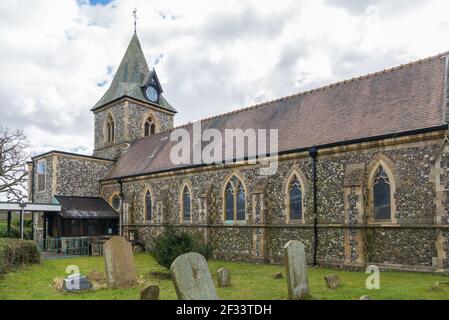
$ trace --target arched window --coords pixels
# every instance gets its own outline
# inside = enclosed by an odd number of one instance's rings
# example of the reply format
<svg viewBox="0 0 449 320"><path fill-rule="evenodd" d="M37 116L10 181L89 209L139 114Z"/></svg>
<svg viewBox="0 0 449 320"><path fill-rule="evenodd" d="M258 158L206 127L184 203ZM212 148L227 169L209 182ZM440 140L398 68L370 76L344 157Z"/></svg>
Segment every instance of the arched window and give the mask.
<svg viewBox="0 0 449 320"><path fill-rule="evenodd" d="M373 184L373 193L374 215L374 219L381 220L387 220L391 219L391 191L390 180L382 165L380 165L377 170L374 177Z"/></svg>
<svg viewBox="0 0 449 320"><path fill-rule="evenodd" d="M147 136L155 134L156 128L155 124L152 117L151 116L147 118L144 125L144 136Z"/></svg>
<svg viewBox="0 0 449 320"><path fill-rule="evenodd" d="M185 222L190 222L191 220L191 196L190 191L187 185L185 185L182 192L182 221Z"/></svg>
<svg viewBox="0 0 449 320"><path fill-rule="evenodd" d="M151 222L153 219L153 205L152 196L150 190L147 190L146 194L145 195L145 208L146 216L145 214L146 220Z"/></svg>
<svg viewBox="0 0 449 320"><path fill-rule="evenodd" d="M234 175L227 183L225 188L224 201L224 205L225 209L224 212L226 221L245 221L246 217L246 201L245 190L243 185L241 181Z"/></svg>
<svg viewBox="0 0 449 320"><path fill-rule="evenodd" d="M114 142L115 138L115 128L114 121L111 115L109 114L107 119L106 130L107 142Z"/></svg>
<svg viewBox="0 0 449 320"><path fill-rule="evenodd" d="M295 175L293 179L291 181L289 187L289 218L294 221L297 220L302 220L303 218L303 211L302 213L303 207L303 193L302 188L297 176Z"/></svg>

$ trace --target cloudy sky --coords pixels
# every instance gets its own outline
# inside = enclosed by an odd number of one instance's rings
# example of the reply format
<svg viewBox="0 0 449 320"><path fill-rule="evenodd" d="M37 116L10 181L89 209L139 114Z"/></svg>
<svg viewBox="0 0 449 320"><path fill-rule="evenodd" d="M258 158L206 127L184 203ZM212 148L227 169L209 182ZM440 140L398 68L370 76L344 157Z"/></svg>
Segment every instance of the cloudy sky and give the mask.
<svg viewBox="0 0 449 320"><path fill-rule="evenodd" d="M89 154L93 150L93 116L89 111L107 88L130 40L133 30L132 10L138 8L138 32L149 66L155 66L165 91L165 96L179 112L175 119L178 124L225 112L382 69L449 50L449 0L317 0L273 1L192 0L186 1L152 0L0 0L0 123L13 129L22 128L33 145L33 154L55 149Z"/></svg>

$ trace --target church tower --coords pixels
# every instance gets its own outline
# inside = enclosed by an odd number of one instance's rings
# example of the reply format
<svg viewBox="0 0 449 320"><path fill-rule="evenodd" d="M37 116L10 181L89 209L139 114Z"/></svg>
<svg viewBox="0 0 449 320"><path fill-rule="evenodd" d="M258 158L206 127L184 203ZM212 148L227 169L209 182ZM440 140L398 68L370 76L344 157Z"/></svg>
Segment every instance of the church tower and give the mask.
<svg viewBox="0 0 449 320"><path fill-rule="evenodd" d="M163 91L155 70L150 70L147 63L136 33L134 34L119 67L109 88L102 97L91 110L94 114L95 124L95 137L94 156L109 159L116 159L127 150L130 144L137 139L147 136L172 128L174 116L177 112L162 95Z"/></svg>

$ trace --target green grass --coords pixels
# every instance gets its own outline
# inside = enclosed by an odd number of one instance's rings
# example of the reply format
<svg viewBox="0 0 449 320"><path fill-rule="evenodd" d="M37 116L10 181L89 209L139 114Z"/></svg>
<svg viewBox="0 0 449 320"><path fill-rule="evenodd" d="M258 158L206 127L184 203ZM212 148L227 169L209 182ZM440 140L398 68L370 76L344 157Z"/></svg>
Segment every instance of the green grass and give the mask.
<svg viewBox="0 0 449 320"><path fill-rule="evenodd" d="M435 281L445 282L449 281L448 277L417 273L387 272L381 272L381 290L368 290L364 287L367 276L364 272L351 272L309 268L309 281L312 299L335 300L347 300L358 299L363 295L368 295L375 299L406 299L410 300L425 299L449 299L449 285L441 285L442 292L434 292L430 290ZM138 299L140 290L145 284L129 289L100 289L96 291L74 294L62 293L55 291L51 284L54 277L64 277L66 267L70 265L77 265L84 275L95 269L104 271L103 257L82 257L56 260L46 260L40 265L27 266L7 274L4 278L0 279L0 299ZM271 277L274 272L282 271L285 277L285 271L282 266L264 265L219 261L209 261L210 269L214 278L217 270L222 267L231 269L232 286L228 288L217 288L219 297L223 299L236 299L240 300L251 299L258 300L287 299L286 279L275 280ZM175 291L171 281L157 276L150 276L150 272L167 272L164 268L160 267L149 254L136 254L135 259L137 273L145 283L151 283L159 285L161 289L161 299L176 299ZM337 273L340 277L342 285L339 289L331 290L326 287L323 277L331 273Z"/></svg>

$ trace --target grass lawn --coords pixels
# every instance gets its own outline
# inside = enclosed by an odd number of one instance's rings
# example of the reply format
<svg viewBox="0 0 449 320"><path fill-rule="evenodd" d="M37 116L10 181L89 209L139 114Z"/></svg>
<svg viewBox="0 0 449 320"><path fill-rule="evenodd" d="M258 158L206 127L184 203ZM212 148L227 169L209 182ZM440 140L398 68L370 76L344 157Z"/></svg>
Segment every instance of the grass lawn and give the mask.
<svg viewBox="0 0 449 320"><path fill-rule="evenodd" d="M104 271L103 257L85 257L54 260L46 260L40 265L27 266L7 274L4 278L0 278L0 299L138 299L140 289L144 286L142 282L158 284L161 289L161 299L177 299L171 280L157 275L150 275L150 272L167 272L164 268L158 265L149 254L136 254L135 259L137 273L142 280L139 287L128 289L101 289L91 292L72 294L58 292L50 285L55 277L64 277L67 265L77 265L84 275L93 270ZM366 290L365 281L368 275L362 272L351 272L309 268L309 281L312 299L357 300L363 295L368 295L376 299L449 299L449 285L441 284L441 291L435 292L430 290L435 281L448 282L449 278L430 274L390 272L381 272L381 290ZM219 297L223 299L235 299L240 300L251 299L258 300L287 299L286 279L275 280L271 277L274 272L282 271L285 277L285 271L282 266L264 265L219 261L208 261L213 277L219 268L226 267L231 270L232 286L228 288L217 288ZM340 277L342 285L339 289L331 290L326 287L323 277L331 273L337 273Z"/></svg>

